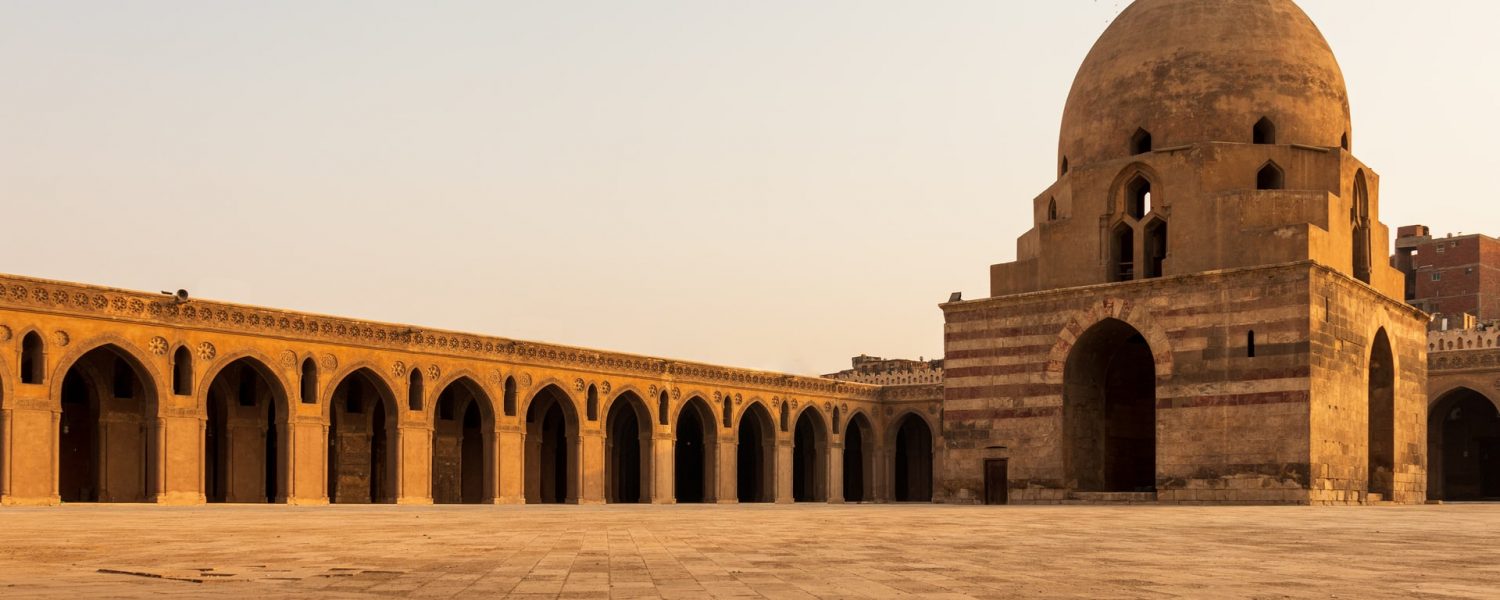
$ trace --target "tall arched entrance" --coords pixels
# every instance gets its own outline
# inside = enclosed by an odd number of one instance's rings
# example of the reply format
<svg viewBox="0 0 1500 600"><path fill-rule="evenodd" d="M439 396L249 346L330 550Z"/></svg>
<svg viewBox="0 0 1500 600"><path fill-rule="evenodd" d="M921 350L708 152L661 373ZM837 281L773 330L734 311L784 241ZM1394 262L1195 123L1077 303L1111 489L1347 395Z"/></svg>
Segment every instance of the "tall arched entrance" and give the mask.
<svg viewBox="0 0 1500 600"><path fill-rule="evenodd" d="M827 432L822 418L815 409L809 408L801 413L797 419L793 439L793 501L798 502L827 502Z"/></svg>
<svg viewBox="0 0 1500 600"><path fill-rule="evenodd" d="M1429 411L1428 445L1429 473L1428 496L1432 500L1458 501L1500 500L1500 412L1490 399L1471 389L1461 388L1446 394L1437 400Z"/></svg>
<svg viewBox="0 0 1500 600"><path fill-rule="evenodd" d="M738 501L742 503L774 502L775 429L771 416L759 402L749 404L740 417L737 433L736 481Z"/></svg>
<svg viewBox="0 0 1500 600"><path fill-rule="evenodd" d="M534 396L528 406L526 416L526 464L525 494L528 503L577 503L579 495L578 484L580 446L578 434L578 415L570 396L554 385L547 385Z"/></svg>
<svg viewBox="0 0 1500 600"><path fill-rule="evenodd" d="M699 503L715 501L717 488L717 448L716 423L712 410L702 398L694 396L686 403L678 414L675 430L674 453L674 488L677 503Z"/></svg>
<svg viewBox="0 0 1500 600"><path fill-rule="evenodd" d="M207 502L258 503L286 502L287 493L287 399L285 391L265 364L253 358L241 358L227 365L216 374L206 390L206 427L204 433L204 491Z"/></svg>
<svg viewBox="0 0 1500 600"><path fill-rule="evenodd" d="M933 477L933 436L925 420L915 414L908 413L900 421L896 431L893 452L893 500L900 502L928 502L932 501Z"/></svg>
<svg viewBox="0 0 1500 600"><path fill-rule="evenodd" d="M633 392L625 391L615 398L609 407L604 425L606 433L605 471L606 501L610 503L650 503L650 490L652 439L651 416L643 400Z"/></svg>
<svg viewBox="0 0 1500 600"><path fill-rule="evenodd" d="M1122 320L1106 319L1093 326L1079 337L1067 359L1064 372L1064 398L1065 462L1068 478L1073 481L1076 490L1086 492L1154 492L1156 484L1156 367L1153 352L1142 334Z"/></svg>
<svg viewBox="0 0 1500 600"><path fill-rule="evenodd" d="M156 386L141 363L126 351L113 345L106 345L87 352L71 365L64 374L59 401L61 406L58 463L58 492L63 502L146 502L155 497L156 473L154 467L157 405Z"/></svg>
<svg viewBox="0 0 1500 600"><path fill-rule="evenodd" d="M1393 473L1395 461L1395 449L1394 396L1395 374L1393 354L1385 329L1379 329L1372 344L1368 373L1368 490L1370 494L1379 494L1383 500L1391 500L1394 488Z"/></svg>
<svg viewBox="0 0 1500 600"><path fill-rule="evenodd" d="M843 492L845 502L869 502L874 500L874 486L873 469L875 453L874 446L874 431L867 418L862 414L855 413L848 421L843 436Z"/></svg>
<svg viewBox="0 0 1500 600"><path fill-rule="evenodd" d="M446 386L440 393L434 408L431 481L433 502L440 504L474 504L494 501L494 445L495 417L492 403L479 385L469 378L461 378Z"/></svg>
<svg viewBox="0 0 1500 600"><path fill-rule="evenodd" d="M397 417L395 396L386 383L370 370L362 368L346 376L339 382L330 398L330 417L327 480L329 502L346 504L392 503L396 500L396 476L397 460L392 456L397 448Z"/></svg>

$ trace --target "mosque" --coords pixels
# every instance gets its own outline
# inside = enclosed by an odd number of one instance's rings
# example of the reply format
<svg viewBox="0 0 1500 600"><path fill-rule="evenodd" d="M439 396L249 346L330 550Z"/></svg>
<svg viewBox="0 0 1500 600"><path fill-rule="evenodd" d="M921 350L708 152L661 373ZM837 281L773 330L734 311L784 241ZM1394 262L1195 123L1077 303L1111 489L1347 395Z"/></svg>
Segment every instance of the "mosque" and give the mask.
<svg viewBox="0 0 1500 600"><path fill-rule="evenodd" d="M879 385L737 368L12 276L0 277L0 497L6 505L72 502L402 503L811 502L1349 504L1426 500L1427 316L1403 302L1405 279L1382 256L1390 235L1379 219L1379 177L1355 157L1347 91L1334 55L1314 24L1291 0L1137 0L1103 34L1078 71L1063 117L1054 184L1031 201L1033 228L1018 240L1016 261L992 266L990 298L944 303L946 355L941 383Z"/></svg>

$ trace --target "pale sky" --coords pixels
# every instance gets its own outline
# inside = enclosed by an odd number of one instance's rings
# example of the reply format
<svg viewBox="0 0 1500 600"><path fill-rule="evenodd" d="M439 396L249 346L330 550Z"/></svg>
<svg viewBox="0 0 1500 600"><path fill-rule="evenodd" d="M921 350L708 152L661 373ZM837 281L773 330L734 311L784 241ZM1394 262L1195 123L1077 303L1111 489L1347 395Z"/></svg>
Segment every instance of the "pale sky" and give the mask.
<svg viewBox="0 0 1500 600"><path fill-rule="evenodd" d="M0 0L0 233L7 249L0 272L148 290L186 288L199 297L810 375L844 368L852 354L937 357L942 351L940 302L961 289L968 299L987 296L987 266L1014 258L1014 239L1030 226L1030 199L1052 183L1059 119L1073 75L1092 43L1125 3L1117 0L866 0L426 2L90 2ZM1493 140L1500 139L1499 3L1491 1L1302 0L1339 57L1352 93L1355 153L1382 175L1382 220L1393 227L1421 221L1439 231L1500 233L1500 198L1491 186Z"/></svg>

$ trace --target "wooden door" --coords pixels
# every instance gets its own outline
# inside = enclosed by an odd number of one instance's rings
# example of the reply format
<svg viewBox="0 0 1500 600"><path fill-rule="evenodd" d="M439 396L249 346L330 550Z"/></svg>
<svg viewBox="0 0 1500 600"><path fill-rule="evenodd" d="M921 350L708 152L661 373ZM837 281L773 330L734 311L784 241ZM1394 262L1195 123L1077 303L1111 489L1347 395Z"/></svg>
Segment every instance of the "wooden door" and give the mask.
<svg viewBox="0 0 1500 600"><path fill-rule="evenodd" d="M1008 483L1008 459L994 459L985 461L985 505L1004 505L1008 503L1007 491Z"/></svg>

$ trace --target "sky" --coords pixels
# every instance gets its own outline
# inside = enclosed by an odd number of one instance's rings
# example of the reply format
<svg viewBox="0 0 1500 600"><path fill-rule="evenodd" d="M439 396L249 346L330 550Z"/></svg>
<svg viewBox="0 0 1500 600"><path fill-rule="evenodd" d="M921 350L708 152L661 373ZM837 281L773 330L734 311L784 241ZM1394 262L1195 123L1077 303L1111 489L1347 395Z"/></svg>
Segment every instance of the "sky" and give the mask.
<svg viewBox="0 0 1500 600"><path fill-rule="evenodd" d="M928 359L942 354L942 303L955 290L972 299L987 295L987 265L1014 259L1015 238L1030 227L1030 199L1052 183L1059 121L1073 75L1092 43L1126 3L1116 0L861 0L444 2L194 1L77 2L0 0L0 272L152 291L185 288L197 297L801 374L835 372L857 353ZM1382 175L1382 220L1390 226L1424 222L1436 232L1500 233L1500 198L1486 183L1493 140L1500 139L1500 50L1492 40L1500 4L1487 0L1302 0L1336 51L1350 87L1356 154Z"/></svg>

